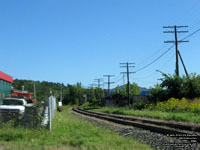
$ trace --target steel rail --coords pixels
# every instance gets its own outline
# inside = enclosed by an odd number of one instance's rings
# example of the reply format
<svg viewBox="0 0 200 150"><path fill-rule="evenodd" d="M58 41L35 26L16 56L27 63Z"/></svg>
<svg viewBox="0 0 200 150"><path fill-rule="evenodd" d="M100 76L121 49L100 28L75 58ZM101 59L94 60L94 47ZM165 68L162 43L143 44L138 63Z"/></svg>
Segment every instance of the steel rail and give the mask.
<svg viewBox="0 0 200 150"><path fill-rule="evenodd" d="M82 109L78 107L74 107L72 110L78 113L97 118L109 121L119 124L125 125L132 126L143 129L162 134L167 135L173 135L173 137L177 137L183 135L183 136L186 135L192 138L196 139L197 142L200 143L200 133L196 131L200 131L200 127L198 126L192 125L188 125L169 123L151 120L142 119L133 117L129 117L120 115L116 115L103 113L92 112L87 110Z"/></svg>

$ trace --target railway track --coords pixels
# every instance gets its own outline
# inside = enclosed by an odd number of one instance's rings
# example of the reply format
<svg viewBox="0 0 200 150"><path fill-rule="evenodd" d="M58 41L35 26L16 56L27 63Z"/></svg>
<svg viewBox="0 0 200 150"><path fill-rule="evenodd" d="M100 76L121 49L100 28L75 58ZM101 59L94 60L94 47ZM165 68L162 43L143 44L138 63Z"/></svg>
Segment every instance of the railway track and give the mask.
<svg viewBox="0 0 200 150"><path fill-rule="evenodd" d="M105 113L93 112L86 110L83 109L79 107L74 107L72 110L78 113L97 118L109 121L119 124L131 126L139 128L153 132L159 133L164 135L172 137L177 138L183 141L183 142L195 144L196 143L200 143L200 126L196 125L185 124L181 124L168 122L157 121L149 119L143 119L136 117L127 116L121 115L107 114Z"/></svg>

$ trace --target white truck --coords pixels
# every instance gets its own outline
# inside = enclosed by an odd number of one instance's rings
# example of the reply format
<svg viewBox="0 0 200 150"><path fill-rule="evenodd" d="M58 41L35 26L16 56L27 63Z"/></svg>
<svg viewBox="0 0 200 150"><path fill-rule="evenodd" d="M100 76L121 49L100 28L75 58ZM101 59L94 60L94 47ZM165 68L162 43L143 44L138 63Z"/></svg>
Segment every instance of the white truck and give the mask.
<svg viewBox="0 0 200 150"><path fill-rule="evenodd" d="M1 103L0 108L0 113L2 114L6 113L4 114L15 115L23 115L25 110L25 105L26 107L27 103L24 99L12 98L4 98Z"/></svg>

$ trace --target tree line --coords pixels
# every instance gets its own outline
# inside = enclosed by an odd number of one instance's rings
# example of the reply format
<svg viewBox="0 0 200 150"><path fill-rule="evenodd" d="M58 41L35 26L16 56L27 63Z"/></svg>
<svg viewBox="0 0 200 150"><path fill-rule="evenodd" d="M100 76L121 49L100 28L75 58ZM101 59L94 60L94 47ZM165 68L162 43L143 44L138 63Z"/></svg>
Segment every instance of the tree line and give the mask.
<svg viewBox="0 0 200 150"><path fill-rule="evenodd" d="M25 80L15 79L12 85L14 89L21 90L23 85L26 92L27 91L31 93L34 93L34 86L35 84L36 92L36 100L38 101L42 101L47 100L51 90L54 96L56 96L57 100L60 100L61 92L61 85L62 87L62 100L63 104L82 104L85 102L96 103L100 103L101 98L105 97L108 94L106 89L98 88L91 88L93 87L88 88L84 88L81 83L77 83L73 85L69 84L65 85L62 83L55 83L53 82L41 81ZM113 94L118 93L123 95L127 95L126 91L127 85L123 86L118 86L113 90L111 94ZM138 95L140 94L140 90L139 86L135 83L134 83L130 85L130 95Z"/></svg>

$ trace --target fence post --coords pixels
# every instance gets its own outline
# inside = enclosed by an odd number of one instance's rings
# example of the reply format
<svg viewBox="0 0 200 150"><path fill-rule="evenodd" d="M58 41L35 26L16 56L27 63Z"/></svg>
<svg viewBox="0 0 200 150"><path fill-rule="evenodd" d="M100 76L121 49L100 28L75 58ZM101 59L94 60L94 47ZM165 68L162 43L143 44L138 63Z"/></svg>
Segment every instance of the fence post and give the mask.
<svg viewBox="0 0 200 150"><path fill-rule="evenodd" d="M48 102L48 112L49 122L48 127L50 132L51 130L51 118L52 120L51 116L52 114L51 113L52 109L51 111L52 108L51 103L52 105L51 100L52 102L52 96L50 96Z"/></svg>

